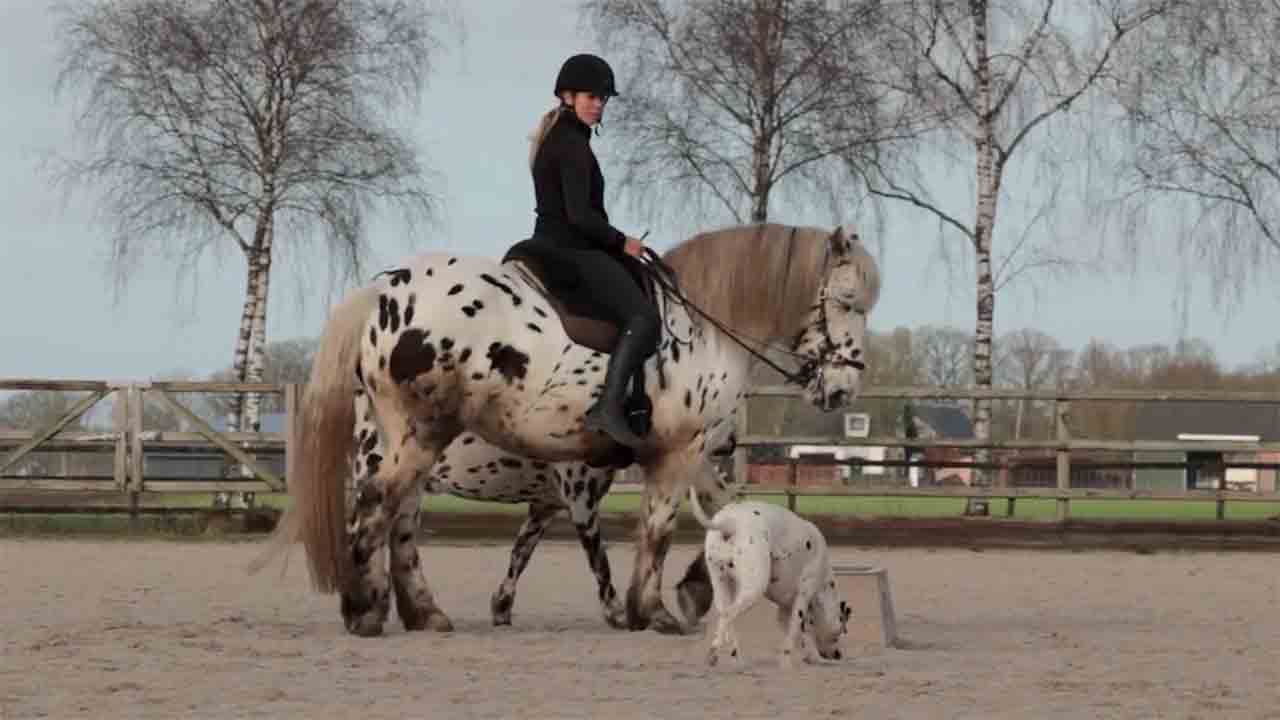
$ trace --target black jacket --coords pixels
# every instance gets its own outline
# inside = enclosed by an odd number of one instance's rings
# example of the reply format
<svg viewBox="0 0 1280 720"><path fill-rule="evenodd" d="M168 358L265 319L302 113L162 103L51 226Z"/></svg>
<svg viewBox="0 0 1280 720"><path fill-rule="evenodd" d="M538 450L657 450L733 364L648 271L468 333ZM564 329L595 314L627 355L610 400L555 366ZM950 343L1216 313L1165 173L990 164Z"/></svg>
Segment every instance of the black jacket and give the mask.
<svg viewBox="0 0 1280 720"><path fill-rule="evenodd" d="M564 110L539 149L532 168L537 217L533 234L536 240L549 241L564 248L585 249L597 248L621 253L625 240L625 234L610 225L603 201L604 179L598 162L590 146L590 128L579 120L571 110Z"/></svg>

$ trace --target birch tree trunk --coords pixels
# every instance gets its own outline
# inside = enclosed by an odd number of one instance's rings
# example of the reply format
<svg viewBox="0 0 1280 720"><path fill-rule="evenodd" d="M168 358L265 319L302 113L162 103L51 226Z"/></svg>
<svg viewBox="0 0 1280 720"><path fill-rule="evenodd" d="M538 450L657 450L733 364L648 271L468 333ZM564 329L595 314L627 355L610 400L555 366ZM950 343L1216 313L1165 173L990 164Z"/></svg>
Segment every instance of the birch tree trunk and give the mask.
<svg viewBox="0 0 1280 720"><path fill-rule="evenodd" d="M991 262L992 232L995 224L1001 169L996 154L991 66L988 43L989 23L987 0L970 0L970 12L974 35L975 63L975 99L978 113L975 136L977 196L974 235L976 258L976 290L977 306L973 361L974 384L977 388L990 389L993 383L992 359L993 325L995 296ZM991 416L991 400L978 398L974 403L974 433L978 440L990 440ZM974 474L975 484L986 484L988 474L985 469L977 468ZM990 450L981 447L975 455L979 463L989 462Z"/></svg>
<svg viewBox="0 0 1280 720"><path fill-rule="evenodd" d="M264 219L265 226L261 245L255 251L250 263L256 281L253 285L257 296L252 299L254 310L251 337L247 354L243 381L250 383L260 382L263 378L266 340L265 331L269 290L274 221L270 213ZM260 432L261 393L247 393L240 420L240 429L247 432Z"/></svg>
<svg viewBox="0 0 1280 720"><path fill-rule="evenodd" d="M232 369L233 373L232 382L244 382L250 345L252 340L254 319L257 313L256 303L259 293L256 286L260 277L255 271L253 261L248 262L246 293L234 350ZM228 405L226 420L226 431L231 432L238 432L241 426L241 418L245 399L243 393L234 393Z"/></svg>

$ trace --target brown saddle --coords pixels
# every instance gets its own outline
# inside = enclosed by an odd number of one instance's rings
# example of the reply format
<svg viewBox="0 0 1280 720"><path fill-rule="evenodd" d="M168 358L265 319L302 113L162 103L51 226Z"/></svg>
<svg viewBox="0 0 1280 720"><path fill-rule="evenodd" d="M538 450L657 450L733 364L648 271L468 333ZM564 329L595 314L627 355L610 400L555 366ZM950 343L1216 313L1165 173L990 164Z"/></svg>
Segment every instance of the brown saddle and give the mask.
<svg viewBox="0 0 1280 720"><path fill-rule="evenodd" d="M604 354L609 354L615 346L619 331L618 326L614 323L574 311L568 304L549 291L544 268L540 259L531 255L522 255L503 261L507 265L515 266L538 292L558 316L568 336L573 342Z"/></svg>
<svg viewBox="0 0 1280 720"><path fill-rule="evenodd" d="M575 304L583 301L574 298L573 292L556 283L557 278L564 280L564 274L558 275L553 267L547 266L538 248L525 243L517 243L500 262L524 278L543 298L558 317L568 337L572 342L606 355L611 354L621 329L613 322L590 314L591 308ZM645 391L643 368L638 368L630 381L630 390L624 402L624 410L634 431L641 435L647 434L651 426L652 402ZM635 461L635 451L623 445L616 445L600 457L586 461L589 466L600 467L625 468ZM650 300L654 301L657 291L653 278L634 268L629 268Z"/></svg>

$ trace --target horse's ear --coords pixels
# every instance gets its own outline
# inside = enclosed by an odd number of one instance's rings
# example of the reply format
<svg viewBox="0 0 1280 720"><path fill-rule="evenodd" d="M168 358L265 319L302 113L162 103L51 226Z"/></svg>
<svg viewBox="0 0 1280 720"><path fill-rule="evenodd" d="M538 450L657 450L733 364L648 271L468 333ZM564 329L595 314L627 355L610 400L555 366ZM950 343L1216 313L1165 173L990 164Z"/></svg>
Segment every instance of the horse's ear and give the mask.
<svg viewBox="0 0 1280 720"><path fill-rule="evenodd" d="M850 248L850 243L846 236L842 226L837 226L828 239L833 254L840 256L846 255Z"/></svg>

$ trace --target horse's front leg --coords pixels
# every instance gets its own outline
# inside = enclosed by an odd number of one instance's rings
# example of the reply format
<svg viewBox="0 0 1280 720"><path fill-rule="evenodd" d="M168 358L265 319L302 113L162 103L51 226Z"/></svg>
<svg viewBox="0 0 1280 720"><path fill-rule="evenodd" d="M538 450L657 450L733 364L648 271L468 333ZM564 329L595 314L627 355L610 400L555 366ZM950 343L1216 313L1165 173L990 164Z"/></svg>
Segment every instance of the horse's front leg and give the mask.
<svg viewBox="0 0 1280 720"><path fill-rule="evenodd" d="M405 415L391 411L379 412L385 436L381 439L386 450L383 456L371 455L365 458L365 475L359 483L347 528L348 549L351 573L341 592L341 611L347 631L360 636L375 636L381 634L390 608L390 587L384 556L392 529L397 526L406 497L417 495L415 480L418 470L430 467L438 451L419 442L410 419Z"/></svg>
<svg viewBox="0 0 1280 720"><path fill-rule="evenodd" d="M492 619L495 626L510 625L516 590L519 578L527 566L538 543L559 510L555 505L543 503L530 503L528 515L519 532L512 548L509 567L503 581L491 598L491 607Z"/></svg>
<svg viewBox="0 0 1280 720"><path fill-rule="evenodd" d="M619 599L612 581L611 570L606 545L600 534L599 515L600 502L607 493L612 484L613 470L596 469L584 464L576 465L576 471L568 468L565 473L578 475L576 481L572 476L564 478L562 489L564 502L569 508L571 518L597 584L597 594L606 623L612 628L623 629L628 627L625 609Z"/></svg>
<svg viewBox="0 0 1280 720"><path fill-rule="evenodd" d="M666 609L661 596L662 570L676 524L678 507L688 484L688 468L699 459L696 453L691 450L666 453L646 465L646 476L632 578L627 595L626 609L629 627L635 631L651 627L660 632L678 634L686 633L688 628Z"/></svg>
<svg viewBox="0 0 1280 720"><path fill-rule="evenodd" d="M413 488L406 494L399 507L390 536L390 556L391 582L395 598L397 611L406 630L414 631L428 629L447 633L453 629L451 621L438 606L421 566L418 546L416 540L421 509L422 488L420 483L415 482Z"/></svg>

